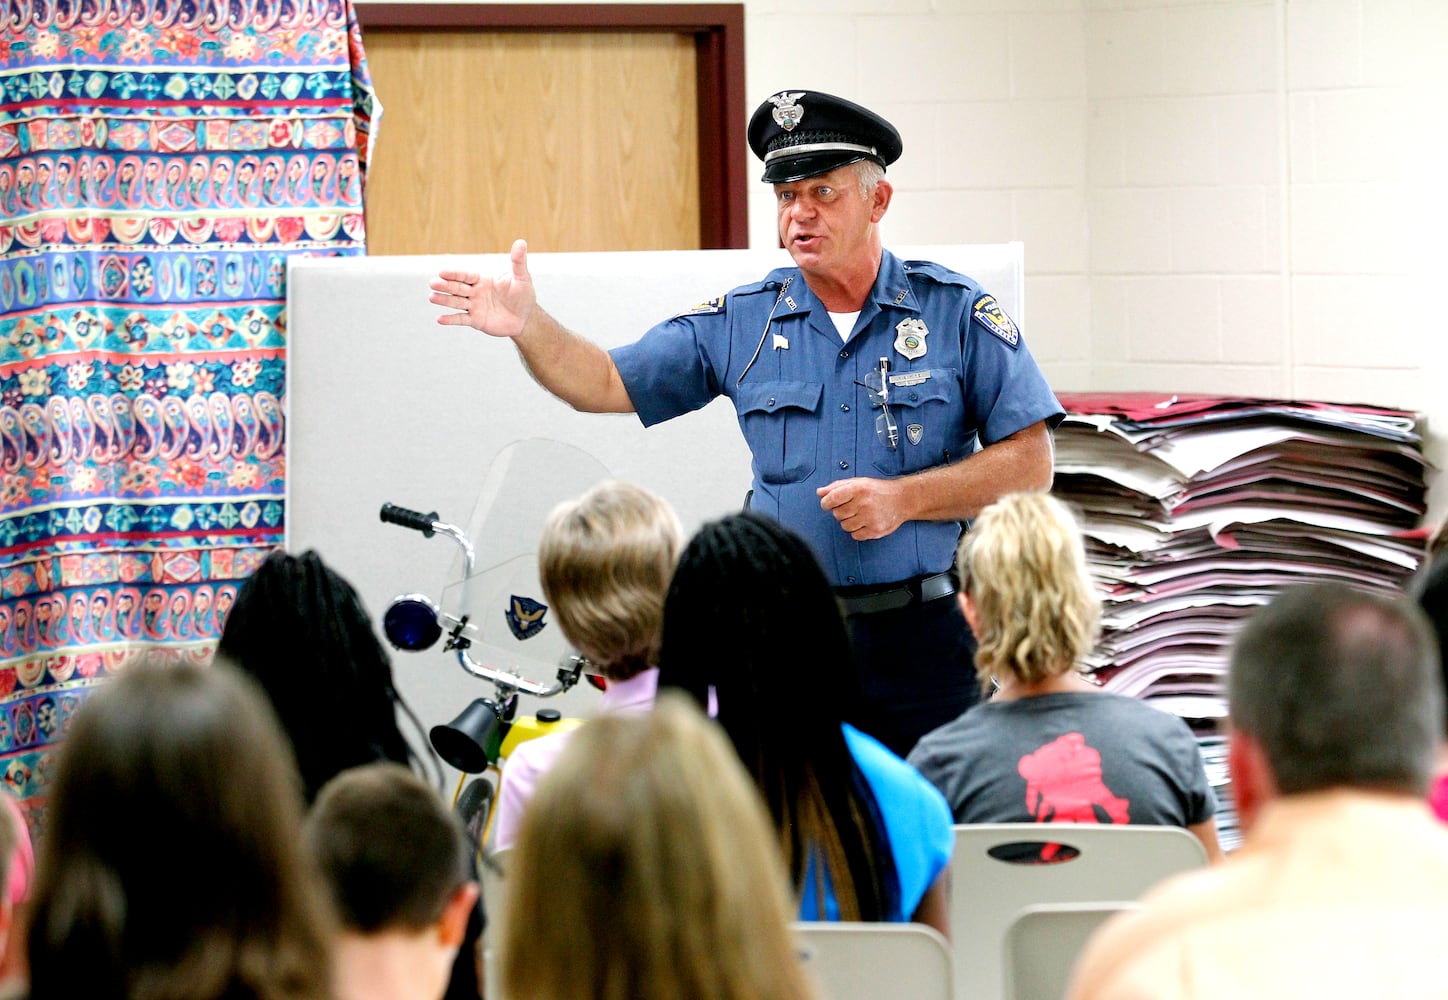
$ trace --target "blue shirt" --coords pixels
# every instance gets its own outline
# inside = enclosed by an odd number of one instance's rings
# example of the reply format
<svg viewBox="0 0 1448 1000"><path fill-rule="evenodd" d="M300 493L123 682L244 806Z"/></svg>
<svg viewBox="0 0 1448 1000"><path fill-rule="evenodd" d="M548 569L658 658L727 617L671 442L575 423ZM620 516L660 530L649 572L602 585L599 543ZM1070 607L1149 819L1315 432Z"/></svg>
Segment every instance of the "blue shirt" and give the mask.
<svg viewBox="0 0 1448 1000"><path fill-rule="evenodd" d="M953 848L954 835L949 807L943 795L912 767L873 738L845 724L846 743L871 790L883 820L900 888L899 910L885 915L887 921L908 922L919 906L924 894L949 864ZM816 900L813 861L805 876L798 920L840 920L838 905L829 889L822 909Z"/></svg>
<svg viewBox="0 0 1448 1000"><path fill-rule="evenodd" d="M909 521L884 539L857 542L821 506L815 489L850 476L890 478L951 463L1042 420L1057 422L1063 411L1012 322L970 278L930 262L903 262L885 251L877 279L848 339L843 342L827 312L795 268L784 268L651 328L639 341L610 352L633 405L646 427L699 408L721 394L731 398L753 457L753 509L779 520L808 541L833 585L881 584L943 571L950 566L961 528L957 522ZM862 384L884 356L890 360L889 406L898 428L898 445L892 451L877 435L879 410Z"/></svg>

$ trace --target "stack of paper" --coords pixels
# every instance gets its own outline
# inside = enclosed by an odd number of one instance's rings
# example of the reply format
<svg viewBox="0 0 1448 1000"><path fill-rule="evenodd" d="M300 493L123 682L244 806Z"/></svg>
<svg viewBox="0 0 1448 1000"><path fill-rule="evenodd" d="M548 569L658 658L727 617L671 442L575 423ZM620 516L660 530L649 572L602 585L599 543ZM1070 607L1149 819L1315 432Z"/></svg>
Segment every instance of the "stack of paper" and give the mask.
<svg viewBox="0 0 1448 1000"><path fill-rule="evenodd" d="M1222 684L1230 641L1245 617L1287 585L1332 580L1386 593L1399 589L1419 564L1424 547L1425 467L1416 414L1377 407L1256 399L1140 394L1061 394L1068 415L1056 433L1056 492L1081 514L1093 573L1105 596L1101 639L1087 664L1107 689L1140 697L1188 719L1209 747L1226 708Z"/></svg>

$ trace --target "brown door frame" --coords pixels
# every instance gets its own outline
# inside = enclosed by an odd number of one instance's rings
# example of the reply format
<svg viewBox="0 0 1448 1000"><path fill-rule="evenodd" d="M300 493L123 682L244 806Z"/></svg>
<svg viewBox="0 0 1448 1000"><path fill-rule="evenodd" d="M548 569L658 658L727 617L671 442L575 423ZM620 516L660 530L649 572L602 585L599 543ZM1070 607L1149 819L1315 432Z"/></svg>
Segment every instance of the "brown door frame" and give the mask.
<svg viewBox="0 0 1448 1000"><path fill-rule="evenodd" d="M747 181L745 175L744 4L514 4L361 2L354 5L361 29L456 29L523 32L652 31L694 35L696 48L700 237L702 249L747 249Z"/></svg>

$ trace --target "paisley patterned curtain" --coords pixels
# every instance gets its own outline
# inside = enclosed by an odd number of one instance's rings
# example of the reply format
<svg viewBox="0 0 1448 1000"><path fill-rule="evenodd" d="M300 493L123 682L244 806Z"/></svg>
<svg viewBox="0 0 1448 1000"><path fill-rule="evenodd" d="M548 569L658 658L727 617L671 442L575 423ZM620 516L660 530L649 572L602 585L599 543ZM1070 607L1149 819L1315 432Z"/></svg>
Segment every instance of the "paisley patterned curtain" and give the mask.
<svg viewBox="0 0 1448 1000"><path fill-rule="evenodd" d="M290 256L363 254L362 186L374 100L350 0L0 0L0 776L39 834L53 749L87 691L144 649L161 646L176 656L208 658L237 586L283 536L285 463L285 264Z"/></svg>

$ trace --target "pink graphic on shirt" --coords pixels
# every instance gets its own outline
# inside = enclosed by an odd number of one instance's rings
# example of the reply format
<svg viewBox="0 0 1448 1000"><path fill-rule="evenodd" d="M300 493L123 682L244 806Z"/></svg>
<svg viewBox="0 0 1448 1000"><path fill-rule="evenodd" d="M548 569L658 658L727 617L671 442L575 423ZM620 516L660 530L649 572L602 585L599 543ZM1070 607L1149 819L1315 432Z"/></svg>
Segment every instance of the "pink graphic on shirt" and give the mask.
<svg viewBox="0 0 1448 1000"><path fill-rule="evenodd" d="M1086 744L1082 734L1074 732L1062 736L1020 759L1017 770L1026 781L1026 806L1037 822L1129 823L1129 801L1115 795L1103 782L1100 752Z"/></svg>

